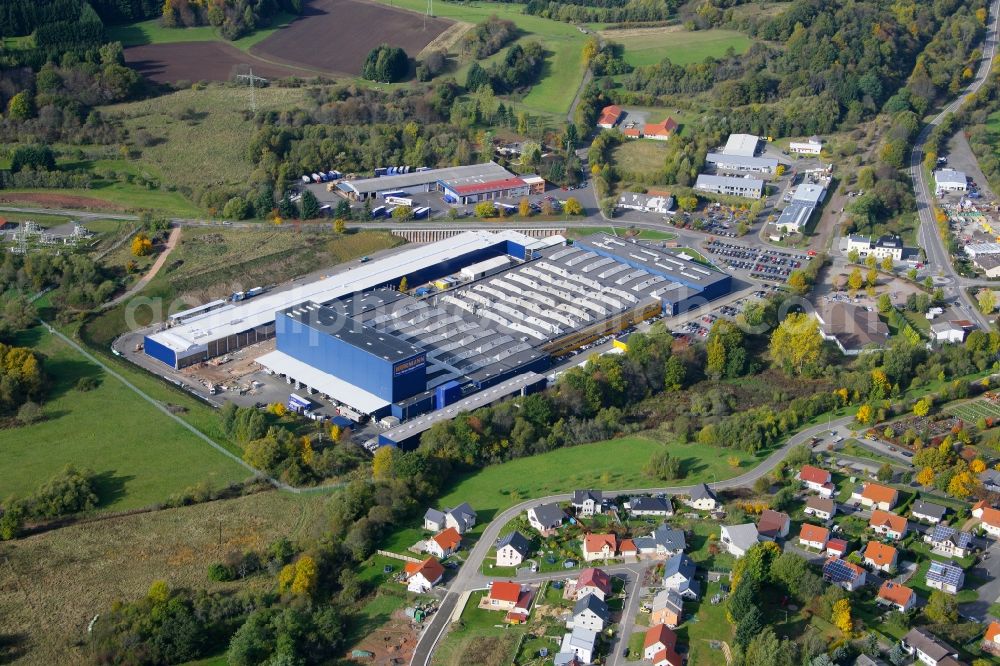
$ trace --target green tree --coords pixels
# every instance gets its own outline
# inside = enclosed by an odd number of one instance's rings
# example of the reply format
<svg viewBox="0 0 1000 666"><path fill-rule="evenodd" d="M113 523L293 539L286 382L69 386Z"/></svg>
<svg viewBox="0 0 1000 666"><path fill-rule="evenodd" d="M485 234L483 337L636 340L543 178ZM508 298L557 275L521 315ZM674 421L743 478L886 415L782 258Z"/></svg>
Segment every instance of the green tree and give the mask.
<svg viewBox="0 0 1000 666"><path fill-rule="evenodd" d="M564 212L568 215L578 216L584 214L584 210L583 207L577 199L573 197L569 197L565 202L563 208Z"/></svg>
<svg viewBox="0 0 1000 666"><path fill-rule="evenodd" d="M242 196L237 196L230 199L225 205L222 212L223 217L229 219L242 220L249 217L250 208L246 200Z"/></svg>
<svg viewBox="0 0 1000 666"><path fill-rule="evenodd" d="M996 300L993 290L988 288L982 288L977 294L977 301L980 311L984 314L990 314L996 309Z"/></svg>
<svg viewBox="0 0 1000 666"><path fill-rule="evenodd" d="M952 624L958 621L958 610L957 603L954 597L940 590L934 590L930 596L927 605L924 610L924 614L932 623L939 624Z"/></svg>
<svg viewBox="0 0 1000 666"><path fill-rule="evenodd" d="M753 606L737 623L734 633L734 642L743 649L750 643L753 638L759 635L764 626L763 616L760 610L757 606Z"/></svg>
<svg viewBox="0 0 1000 666"><path fill-rule="evenodd" d="M300 206L301 218L306 220L315 219L320 216L320 205L318 200L314 193L309 189L305 189L302 194L299 204Z"/></svg>
<svg viewBox="0 0 1000 666"><path fill-rule="evenodd" d="M409 60L402 48L381 44L370 51L366 58L362 67L362 75L364 79L385 83L400 81L406 76L409 70Z"/></svg>
<svg viewBox="0 0 1000 666"><path fill-rule="evenodd" d="M893 306L890 295L888 293L884 293L879 296L877 303L877 308L879 312L884 314L890 312L893 308Z"/></svg>
<svg viewBox="0 0 1000 666"><path fill-rule="evenodd" d="M806 368L819 362L822 349L822 339L816 319L804 313L790 313L772 333L769 349L772 360L787 371L791 370L800 375Z"/></svg>
<svg viewBox="0 0 1000 666"><path fill-rule="evenodd" d="M667 481L675 480L681 476L681 462L678 458L671 456L665 447L654 452L647 463L645 470L646 474L658 480Z"/></svg>
<svg viewBox="0 0 1000 666"><path fill-rule="evenodd" d="M13 120L27 120L33 117L35 113L35 109L34 100L28 91L21 91L10 98L7 109L8 117Z"/></svg>
<svg viewBox="0 0 1000 666"><path fill-rule="evenodd" d="M876 479L882 482L889 482L893 478L894 472L892 466L885 462L878 470Z"/></svg>
<svg viewBox="0 0 1000 666"><path fill-rule="evenodd" d="M474 209L476 216L483 219L488 218L496 217L498 214L497 208L492 201L484 201L477 203Z"/></svg>
<svg viewBox="0 0 1000 666"><path fill-rule="evenodd" d="M413 219L414 212L411 206L401 205L395 207L392 212L392 218L395 220L407 221Z"/></svg>

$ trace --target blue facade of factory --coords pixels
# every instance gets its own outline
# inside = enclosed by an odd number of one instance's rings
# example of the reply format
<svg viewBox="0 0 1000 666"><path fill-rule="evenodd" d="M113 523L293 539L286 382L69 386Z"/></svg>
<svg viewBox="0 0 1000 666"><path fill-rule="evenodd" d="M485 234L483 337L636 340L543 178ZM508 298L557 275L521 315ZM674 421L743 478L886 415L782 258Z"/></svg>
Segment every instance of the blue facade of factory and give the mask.
<svg viewBox="0 0 1000 666"><path fill-rule="evenodd" d="M276 349L321 371L337 377L377 396L390 403L405 399L426 390L426 354L422 352L413 353L405 357L391 360L370 352L366 349L329 333L292 319L283 312L278 312L276 319L277 336Z"/></svg>

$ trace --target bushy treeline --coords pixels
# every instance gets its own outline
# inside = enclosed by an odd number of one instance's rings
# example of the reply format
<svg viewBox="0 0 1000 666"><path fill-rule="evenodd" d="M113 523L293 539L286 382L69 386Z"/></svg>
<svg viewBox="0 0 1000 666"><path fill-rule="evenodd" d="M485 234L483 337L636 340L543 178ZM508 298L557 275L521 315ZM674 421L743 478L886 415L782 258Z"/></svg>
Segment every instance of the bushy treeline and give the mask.
<svg viewBox="0 0 1000 666"><path fill-rule="evenodd" d="M81 254L69 254L31 253L25 256L5 252L0 260L0 288L20 290L26 293L36 293L48 287L59 287L51 296L60 317L72 317L76 311L91 308L105 301L115 291L116 286L111 277L88 256Z"/></svg>
<svg viewBox="0 0 1000 666"><path fill-rule="evenodd" d="M474 62L467 73L466 88L470 91L477 91L484 86L490 86L494 92L504 94L526 88L535 83L544 63L545 51L541 44L535 41L530 41L523 45L516 44L508 49L503 59L485 68Z"/></svg>
<svg viewBox="0 0 1000 666"><path fill-rule="evenodd" d="M45 381L41 359L29 348L0 343L0 415L12 415L29 401L37 402L42 398Z"/></svg>
<svg viewBox="0 0 1000 666"><path fill-rule="evenodd" d="M980 89L958 112L957 119L965 129L970 146L978 159L979 165L993 192L1000 191L1000 137L990 121L990 116L1000 110L1000 70L993 69L987 81Z"/></svg>
<svg viewBox="0 0 1000 666"><path fill-rule="evenodd" d="M662 21L674 17L680 4L679 0L590 0L574 0L570 2L563 2L556 0L529 0L525 5L525 13L561 21L576 23L598 22L603 23L645 23Z"/></svg>
<svg viewBox="0 0 1000 666"><path fill-rule="evenodd" d="M517 37L518 31L516 24L509 20L501 19L494 15L488 19L476 25L464 35L461 41L461 50L464 55L479 59L485 58L497 52L510 41Z"/></svg>
<svg viewBox="0 0 1000 666"><path fill-rule="evenodd" d="M409 59L403 48L381 44L370 51L366 57L362 67L362 77L368 80L385 83L390 83L403 80L409 72Z"/></svg>
<svg viewBox="0 0 1000 666"><path fill-rule="evenodd" d="M29 496L24 498L10 498L5 501L0 519L0 540L8 540L18 537L24 521L52 519L95 509L100 501L97 493L96 476L90 469L79 470L69 464Z"/></svg>
<svg viewBox="0 0 1000 666"><path fill-rule="evenodd" d="M158 17L162 11L164 3L160 0L88 0L102 20L107 24L126 23Z"/></svg>
<svg viewBox="0 0 1000 666"><path fill-rule="evenodd" d="M31 36L30 41L17 47L0 52L0 66L39 65L47 59L58 58L65 53L81 53L86 50L98 47L104 40L104 25L94 8L85 0L5 0L0 6L0 36Z"/></svg>
<svg viewBox="0 0 1000 666"><path fill-rule="evenodd" d="M279 12L300 14L302 10L302 0L166 0L162 5L162 21L166 27L188 27L200 25L209 25L217 27L224 38L234 40L252 32L258 28L267 27Z"/></svg>

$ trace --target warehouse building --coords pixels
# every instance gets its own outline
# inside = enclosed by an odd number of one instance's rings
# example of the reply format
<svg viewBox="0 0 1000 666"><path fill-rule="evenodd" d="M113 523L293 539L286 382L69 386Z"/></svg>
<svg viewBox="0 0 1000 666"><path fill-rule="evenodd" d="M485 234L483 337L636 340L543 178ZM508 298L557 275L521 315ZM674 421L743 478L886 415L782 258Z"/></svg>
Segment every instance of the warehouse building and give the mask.
<svg viewBox="0 0 1000 666"><path fill-rule="evenodd" d="M815 135L806 140L798 142L794 141L790 142L789 147L789 152L802 155L820 155L823 144L821 139Z"/></svg>
<svg viewBox="0 0 1000 666"><path fill-rule="evenodd" d="M726 155L732 156L754 157L756 154L760 139L758 136L746 134L731 134L728 138L725 146L721 152Z"/></svg>
<svg viewBox="0 0 1000 666"><path fill-rule="evenodd" d="M782 211L775 223L776 227L786 232L800 233L807 224L814 211L825 198L826 190L823 185L812 183L802 183L796 187L791 196L791 202Z"/></svg>
<svg viewBox="0 0 1000 666"><path fill-rule="evenodd" d="M617 207L621 209L660 214L666 214L673 208L674 200L672 196L662 196L631 192L625 192L619 198Z"/></svg>
<svg viewBox="0 0 1000 666"><path fill-rule="evenodd" d="M965 192L967 189L967 175L963 172L948 168L935 170L933 174L937 192Z"/></svg>
<svg viewBox="0 0 1000 666"><path fill-rule="evenodd" d="M758 199L763 196L764 186L764 181L756 178L702 174L697 177L695 186L696 190L718 194Z"/></svg>
<svg viewBox="0 0 1000 666"><path fill-rule="evenodd" d="M737 154L733 155L723 153L707 153L706 162L721 171L733 171L774 174L777 170L778 160L773 158L746 156Z"/></svg>
<svg viewBox="0 0 1000 666"><path fill-rule="evenodd" d="M483 201L490 201L508 198L518 199L531 194L531 187L525 180L519 177L509 177L489 181L458 184L454 182L439 181L438 186L444 193L444 200L448 203L473 204Z"/></svg>
<svg viewBox="0 0 1000 666"><path fill-rule="evenodd" d="M499 164L492 162L473 165L420 170L402 174L385 175L369 178L342 181L336 186L348 197L355 200L361 200L383 196L395 192L423 192L444 191L445 185L454 188L468 186L477 186L487 183L500 183L517 177Z"/></svg>

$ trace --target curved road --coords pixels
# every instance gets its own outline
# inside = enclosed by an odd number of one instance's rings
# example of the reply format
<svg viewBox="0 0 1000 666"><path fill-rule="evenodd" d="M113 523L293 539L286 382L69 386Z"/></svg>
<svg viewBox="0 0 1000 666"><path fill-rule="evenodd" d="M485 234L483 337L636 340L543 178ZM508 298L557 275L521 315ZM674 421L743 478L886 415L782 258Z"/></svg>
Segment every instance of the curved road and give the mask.
<svg viewBox="0 0 1000 666"><path fill-rule="evenodd" d="M502 528L520 513L540 504L569 501L571 493L563 493L524 501L501 512L488 525L480 538L469 552L464 563L449 584L449 588L437 611L420 636L410 666L429 666L434 650L450 626L450 620L460 600L471 590L484 589L492 578L480 573L481 566L485 558L492 550ZM708 484L714 491L749 486L773 470L792 448L825 431L853 423L855 417L851 416L810 427L792 436L757 467L741 475L726 480ZM605 496L612 497L645 493L664 493L674 495L683 495L689 493L693 486L675 486L671 487L604 491Z"/></svg>
<svg viewBox="0 0 1000 666"><path fill-rule="evenodd" d="M106 309L114 306L132 296L140 291L156 276L175 247L180 236L181 232L181 226L176 226L171 231L163 249L146 274L131 288L119 296L103 305L101 309Z"/></svg>
<svg viewBox="0 0 1000 666"><path fill-rule="evenodd" d="M984 85L991 71L996 52L1000 11L1000 0L994 0L990 6L990 20L983 46L983 56L975 77L960 96L950 103L922 129L915 142L911 154L909 171L913 181L918 213L921 221L919 236L920 245L925 249L928 265L936 267L938 272L949 279L944 289L949 299L958 299L960 306L967 310L969 318L973 319L984 329L990 329L990 322L979 310L964 287L980 283L964 279L956 273L948 251L938 231L933 212L933 194L922 165L925 143L932 130L940 124L947 115L955 112Z"/></svg>

